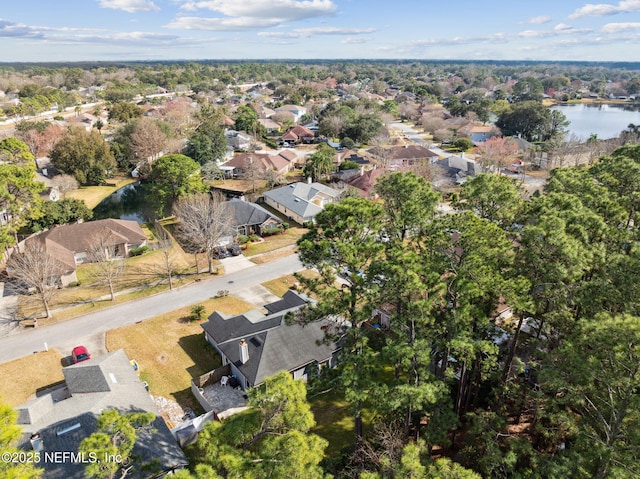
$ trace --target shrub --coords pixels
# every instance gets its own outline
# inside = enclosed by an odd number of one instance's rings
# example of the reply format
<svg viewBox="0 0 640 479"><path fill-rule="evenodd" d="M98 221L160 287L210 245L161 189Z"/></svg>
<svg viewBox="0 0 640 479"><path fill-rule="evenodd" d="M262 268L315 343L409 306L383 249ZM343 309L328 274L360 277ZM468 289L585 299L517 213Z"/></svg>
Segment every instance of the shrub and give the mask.
<svg viewBox="0 0 640 479"><path fill-rule="evenodd" d="M280 226L275 226L277 227L272 227L263 229L262 232L262 236L265 237L275 235L281 233L284 229Z"/></svg>
<svg viewBox="0 0 640 479"><path fill-rule="evenodd" d="M79 281L74 281L76 282L72 282L68 284L68 287L76 287L80 286L81 282Z"/></svg>
<svg viewBox="0 0 640 479"><path fill-rule="evenodd" d="M236 239L236 242L239 244L243 245L248 243L250 239L249 236L242 235L238 235Z"/></svg>
<svg viewBox="0 0 640 479"><path fill-rule="evenodd" d="M285 222L282 222L281 225L282 229L285 231L289 229L290 227L289 223Z"/></svg>
<svg viewBox="0 0 640 479"><path fill-rule="evenodd" d="M203 320L206 314L206 310L204 306L205 305L197 304L199 305L195 305L191 308L191 312L190 319L194 321L198 321Z"/></svg>
<svg viewBox="0 0 640 479"><path fill-rule="evenodd" d="M142 255L149 250L148 246L143 246L139 247L133 248L130 250L130 256L138 256Z"/></svg>
<svg viewBox="0 0 640 479"><path fill-rule="evenodd" d="M254 234L251 234L249 237L249 241L255 242L259 240L260 239L258 235Z"/></svg>
<svg viewBox="0 0 640 479"><path fill-rule="evenodd" d="M344 170L357 169L359 168L359 165L355 162L350 160L346 160L339 165L339 170L344 171Z"/></svg>

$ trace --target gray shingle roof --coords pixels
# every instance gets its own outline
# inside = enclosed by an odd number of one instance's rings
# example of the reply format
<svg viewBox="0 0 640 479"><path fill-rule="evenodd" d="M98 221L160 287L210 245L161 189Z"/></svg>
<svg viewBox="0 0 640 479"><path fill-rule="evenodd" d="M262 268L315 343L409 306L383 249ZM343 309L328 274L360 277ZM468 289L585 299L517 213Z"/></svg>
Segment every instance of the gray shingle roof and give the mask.
<svg viewBox="0 0 640 479"><path fill-rule="evenodd" d="M234 218L234 225L239 227L248 225L251 226L264 224L267 220L271 219L280 223L280 219L276 217L260 206L256 204L238 199L230 199L227 203Z"/></svg>
<svg viewBox="0 0 640 479"><path fill-rule="evenodd" d="M261 384L265 378L283 370L292 371L312 362L328 360L339 347L336 343L324 343L325 329L333 320L327 319L310 323L305 325L295 324L287 325L284 319L286 312L296 310L307 303L306 298L293 291L288 291L281 300L265 306L269 314L259 321L250 321L244 314L226 319L216 312L202 326L221 351L238 369L253 386ZM245 339L248 345L249 359L244 365L240 360L239 341Z"/></svg>
<svg viewBox="0 0 640 479"><path fill-rule="evenodd" d="M159 470L169 470L186 466L188 462L163 420L158 414L154 404L144 385L132 368L124 351L119 350L104 356L95 358L63 369L68 393L64 399L54 402L51 395L40 397L18 407L19 421L25 434L20 445L26 449L30 449L29 437L32 433L40 432L45 452L67 451L76 453L80 442L96 430L97 418L103 410L116 409L122 413L138 411L153 412L157 416L150 430L140 431L132 454L138 456L143 464L155 463ZM61 462L42 462L46 479L81 479L85 477L83 464L68 460ZM152 477L152 471L137 471L133 478Z"/></svg>
<svg viewBox="0 0 640 479"><path fill-rule="evenodd" d="M319 197L327 197L329 201L333 201L339 197L340 193L332 188L316 182L310 184L300 182L265 192L264 196L271 199L291 211L303 218L314 218L323 208L313 202L314 198Z"/></svg>

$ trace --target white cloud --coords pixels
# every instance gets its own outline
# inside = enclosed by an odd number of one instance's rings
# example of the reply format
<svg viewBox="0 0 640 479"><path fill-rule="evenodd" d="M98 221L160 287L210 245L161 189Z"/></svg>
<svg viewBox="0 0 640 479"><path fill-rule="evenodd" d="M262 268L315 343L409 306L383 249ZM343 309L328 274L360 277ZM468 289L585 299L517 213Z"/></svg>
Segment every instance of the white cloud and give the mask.
<svg viewBox="0 0 640 479"><path fill-rule="evenodd" d="M182 4L181 9L192 11L200 9L207 9L230 17L275 18L282 18L290 21L327 15L335 13L337 9L336 5L330 0L307 0L301 1L293 0L204 0L202 1L187 1Z"/></svg>
<svg viewBox="0 0 640 479"><path fill-rule="evenodd" d="M518 33L517 36L521 38L540 38L551 37L561 35L578 35L592 32L592 29L579 29L567 24L559 23L550 30L529 30L523 31Z"/></svg>
<svg viewBox="0 0 640 479"><path fill-rule="evenodd" d="M239 31L273 27L283 23L286 19L276 18L259 18L245 17L223 18L184 17L183 17L179 17L165 26L168 28L190 30L234 31Z"/></svg>
<svg viewBox="0 0 640 479"><path fill-rule="evenodd" d="M122 10L131 13L140 12L157 11L161 10L152 1L144 0L99 0L100 5L102 8L106 8Z"/></svg>
<svg viewBox="0 0 640 479"><path fill-rule="evenodd" d="M633 30L640 30L640 22L628 22L624 23L609 23L604 25L600 30L604 33L616 33L624 31Z"/></svg>
<svg viewBox="0 0 640 479"><path fill-rule="evenodd" d="M372 33L377 30L374 28L339 28L326 26L328 27L318 27L295 29L290 32L258 32L259 36L274 38L307 38L312 36L325 35L359 35Z"/></svg>
<svg viewBox="0 0 640 479"><path fill-rule="evenodd" d="M347 37L340 42L343 44L361 44L366 43L370 41L370 39L366 37Z"/></svg>
<svg viewBox="0 0 640 479"><path fill-rule="evenodd" d="M551 17L547 16L537 16L528 20L527 23L532 24L542 24L549 23L552 19Z"/></svg>
<svg viewBox="0 0 640 479"><path fill-rule="evenodd" d="M282 25L289 22L330 15L336 11L336 5L330 0L247 0L243 1L235 0L205 0L201 1L185 1L181 6L182 10L194 11L200 9L208 9L222 15L218 17L186 16L176 18L165 27L174 29L203 30L239 31L261 28L268 28Z"/></svg>
<svg viewBox="0 0 640 479"><path fill-rule="evenodd" d="M612 15L620 13L629 13L635 11L640 10L640 0L622 0L617 5L607 4L587 4L574 11L568 18L575 19L590 16L601 16Z"/></svg>

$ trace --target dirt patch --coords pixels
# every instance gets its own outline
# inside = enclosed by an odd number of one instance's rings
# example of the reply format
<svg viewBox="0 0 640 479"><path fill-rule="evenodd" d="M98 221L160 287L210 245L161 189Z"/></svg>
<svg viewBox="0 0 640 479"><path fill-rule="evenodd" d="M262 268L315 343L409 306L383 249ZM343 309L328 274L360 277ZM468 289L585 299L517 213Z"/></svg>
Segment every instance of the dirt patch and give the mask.
<svg viewBox="0 0 640 479"><path fill-rule="evenodd" d="M188 407L183 408L182 406L175 401L161 396L152 396L152 398L156 407L167 424L170 429L195 416L193 411Z"/></svg>

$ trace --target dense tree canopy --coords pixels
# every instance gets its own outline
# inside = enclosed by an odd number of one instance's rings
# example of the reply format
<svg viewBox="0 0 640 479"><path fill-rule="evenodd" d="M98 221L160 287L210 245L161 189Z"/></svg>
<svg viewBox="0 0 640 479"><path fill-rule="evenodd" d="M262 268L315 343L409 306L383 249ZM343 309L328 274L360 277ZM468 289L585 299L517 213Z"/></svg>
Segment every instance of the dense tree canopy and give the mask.
<svg viewBox="0 0 640 479"><path fill-rule="evenodd" d="M52 163L63 172L73 175L81 185L100 185L115 172L116 163L108 145L97 130L87 131L83 128L71 126L50 153Z"/></svg>

